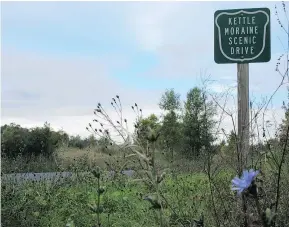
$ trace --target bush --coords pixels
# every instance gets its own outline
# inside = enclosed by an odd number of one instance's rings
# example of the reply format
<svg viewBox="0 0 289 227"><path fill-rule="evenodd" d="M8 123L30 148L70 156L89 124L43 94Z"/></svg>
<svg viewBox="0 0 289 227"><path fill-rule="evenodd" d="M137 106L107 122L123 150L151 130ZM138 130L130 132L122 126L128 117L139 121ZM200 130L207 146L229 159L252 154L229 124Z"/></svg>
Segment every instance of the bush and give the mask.
<svg viewBox="0 0 289 227"><path fill-rule="evenodd" d="M45 123L43 127L38 127L31 129L27 129L13 123L9 125L5 125L1 127L1 137L2 157L4 156L8 158L15 158L20 155L23 156L37 156L42 155L46 157L50 157L60 145L68 141L68 135L62 131L56 132L52 131L49 124Z"/></svg>
<svg viewBox="0 0 289 227"><path fill-rule="evenodd" d="M9 124L11 125L5 125L1 127L1 154L2 156L6 156L10 158L13 158L21 154L25 154L27 150L27 146L29 138L28 139L29 134L29 130L21 127L20 125L17 125L13 123Z"/></svg>

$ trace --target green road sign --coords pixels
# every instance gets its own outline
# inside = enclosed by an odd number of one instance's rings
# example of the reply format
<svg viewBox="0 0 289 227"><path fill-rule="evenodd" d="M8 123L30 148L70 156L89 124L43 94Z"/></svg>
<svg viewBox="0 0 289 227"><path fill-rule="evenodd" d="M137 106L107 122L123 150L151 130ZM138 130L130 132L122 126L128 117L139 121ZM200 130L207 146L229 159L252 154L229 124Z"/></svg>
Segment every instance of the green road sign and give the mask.
<svg viewBox="0 0 289 227"><path fill-rule="evenodd" d="M242 63L265 62L270 61L271 57L270 25L270 10L267 8L255 8L251 9L243 9L221 10L216 11L214 15L214 56L215 62L219 64L226 63Z"/></svg>

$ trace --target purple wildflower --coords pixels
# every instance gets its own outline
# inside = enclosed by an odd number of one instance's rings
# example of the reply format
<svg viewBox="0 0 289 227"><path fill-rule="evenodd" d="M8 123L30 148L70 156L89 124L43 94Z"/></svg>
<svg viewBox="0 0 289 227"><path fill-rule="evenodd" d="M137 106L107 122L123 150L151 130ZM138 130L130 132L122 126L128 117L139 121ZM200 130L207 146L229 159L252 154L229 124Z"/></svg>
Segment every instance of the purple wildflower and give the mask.
<svg viewBox="0 0 289 227"><path fill-rule="evenodd" d="M258 169L257 171L255 171L252 169L248 170L250 171L244 169L242 177L240 178L236 176L232 181L232 190L236 190L239 196L244 190L245 190L249 188L257 175L259 173Z"/></svg>

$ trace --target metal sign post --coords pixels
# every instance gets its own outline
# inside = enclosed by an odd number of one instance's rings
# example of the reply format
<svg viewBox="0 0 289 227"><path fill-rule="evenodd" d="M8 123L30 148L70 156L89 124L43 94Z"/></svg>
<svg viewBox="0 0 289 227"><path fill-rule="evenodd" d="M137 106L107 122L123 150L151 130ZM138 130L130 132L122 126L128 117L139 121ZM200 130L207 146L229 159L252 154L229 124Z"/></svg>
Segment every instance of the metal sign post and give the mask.
<svg viewBox="0 0 289 227"><path fill-rule="evenodd" d="M241 159L241 168L245 167L247 163L247 158L249 150L249 130L250 126L249 117L249 63L266 62L270 61L271 57L270 23L270 10L267 8L255 8L251 9L241 9L219 10L215 12L214 17L214 59L217 64L237 63L238 95L238 136L239 140L238 149Z"/></svg>

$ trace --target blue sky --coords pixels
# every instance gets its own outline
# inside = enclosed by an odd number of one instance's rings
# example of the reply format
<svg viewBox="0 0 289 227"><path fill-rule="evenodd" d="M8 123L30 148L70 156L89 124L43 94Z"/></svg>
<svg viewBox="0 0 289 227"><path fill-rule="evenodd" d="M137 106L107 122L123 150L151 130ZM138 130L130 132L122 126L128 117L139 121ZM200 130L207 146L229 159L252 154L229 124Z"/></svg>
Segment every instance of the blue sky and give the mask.
<svg viewBox="0 0 289 227"><path fill-rule="evenodd" d="M108 104L115 94L119 94L127 108L126 112L130 118L133 113L129 113L129 106L136 101L148 114L152 112L160 113L157 104L162 93L168 88L173 88L185 98L185 94L190 88L201 84L200 76L210 75L212 92L220 92L223 88L236 85L236 64L218 65L214 62L213 43L213 16L215 11L220 9L266 7L271 9L272 51L272 60L268 63L250 64L250 95L258 100L272 93L280 81L280 76L274 72L277 58L284 51L279 39L286 44L286 36L277 24L274 12L275 3L281 10L281 3L276 2L117 2L3 2L1 14L2 24L1 38L2 52L2 82L1 86L2 112L2 124L13 121L26 126L42 125L46 120L58 129L62 127L70 133L85 135L85 126L92 117L91 112L99 101ZM274 100L274 108L279 111L282 101L286 99L286 89L282 88L277 94ZM79 122L72 126L71 121ZM229 104L234 106L234 100Z"/></svg>

